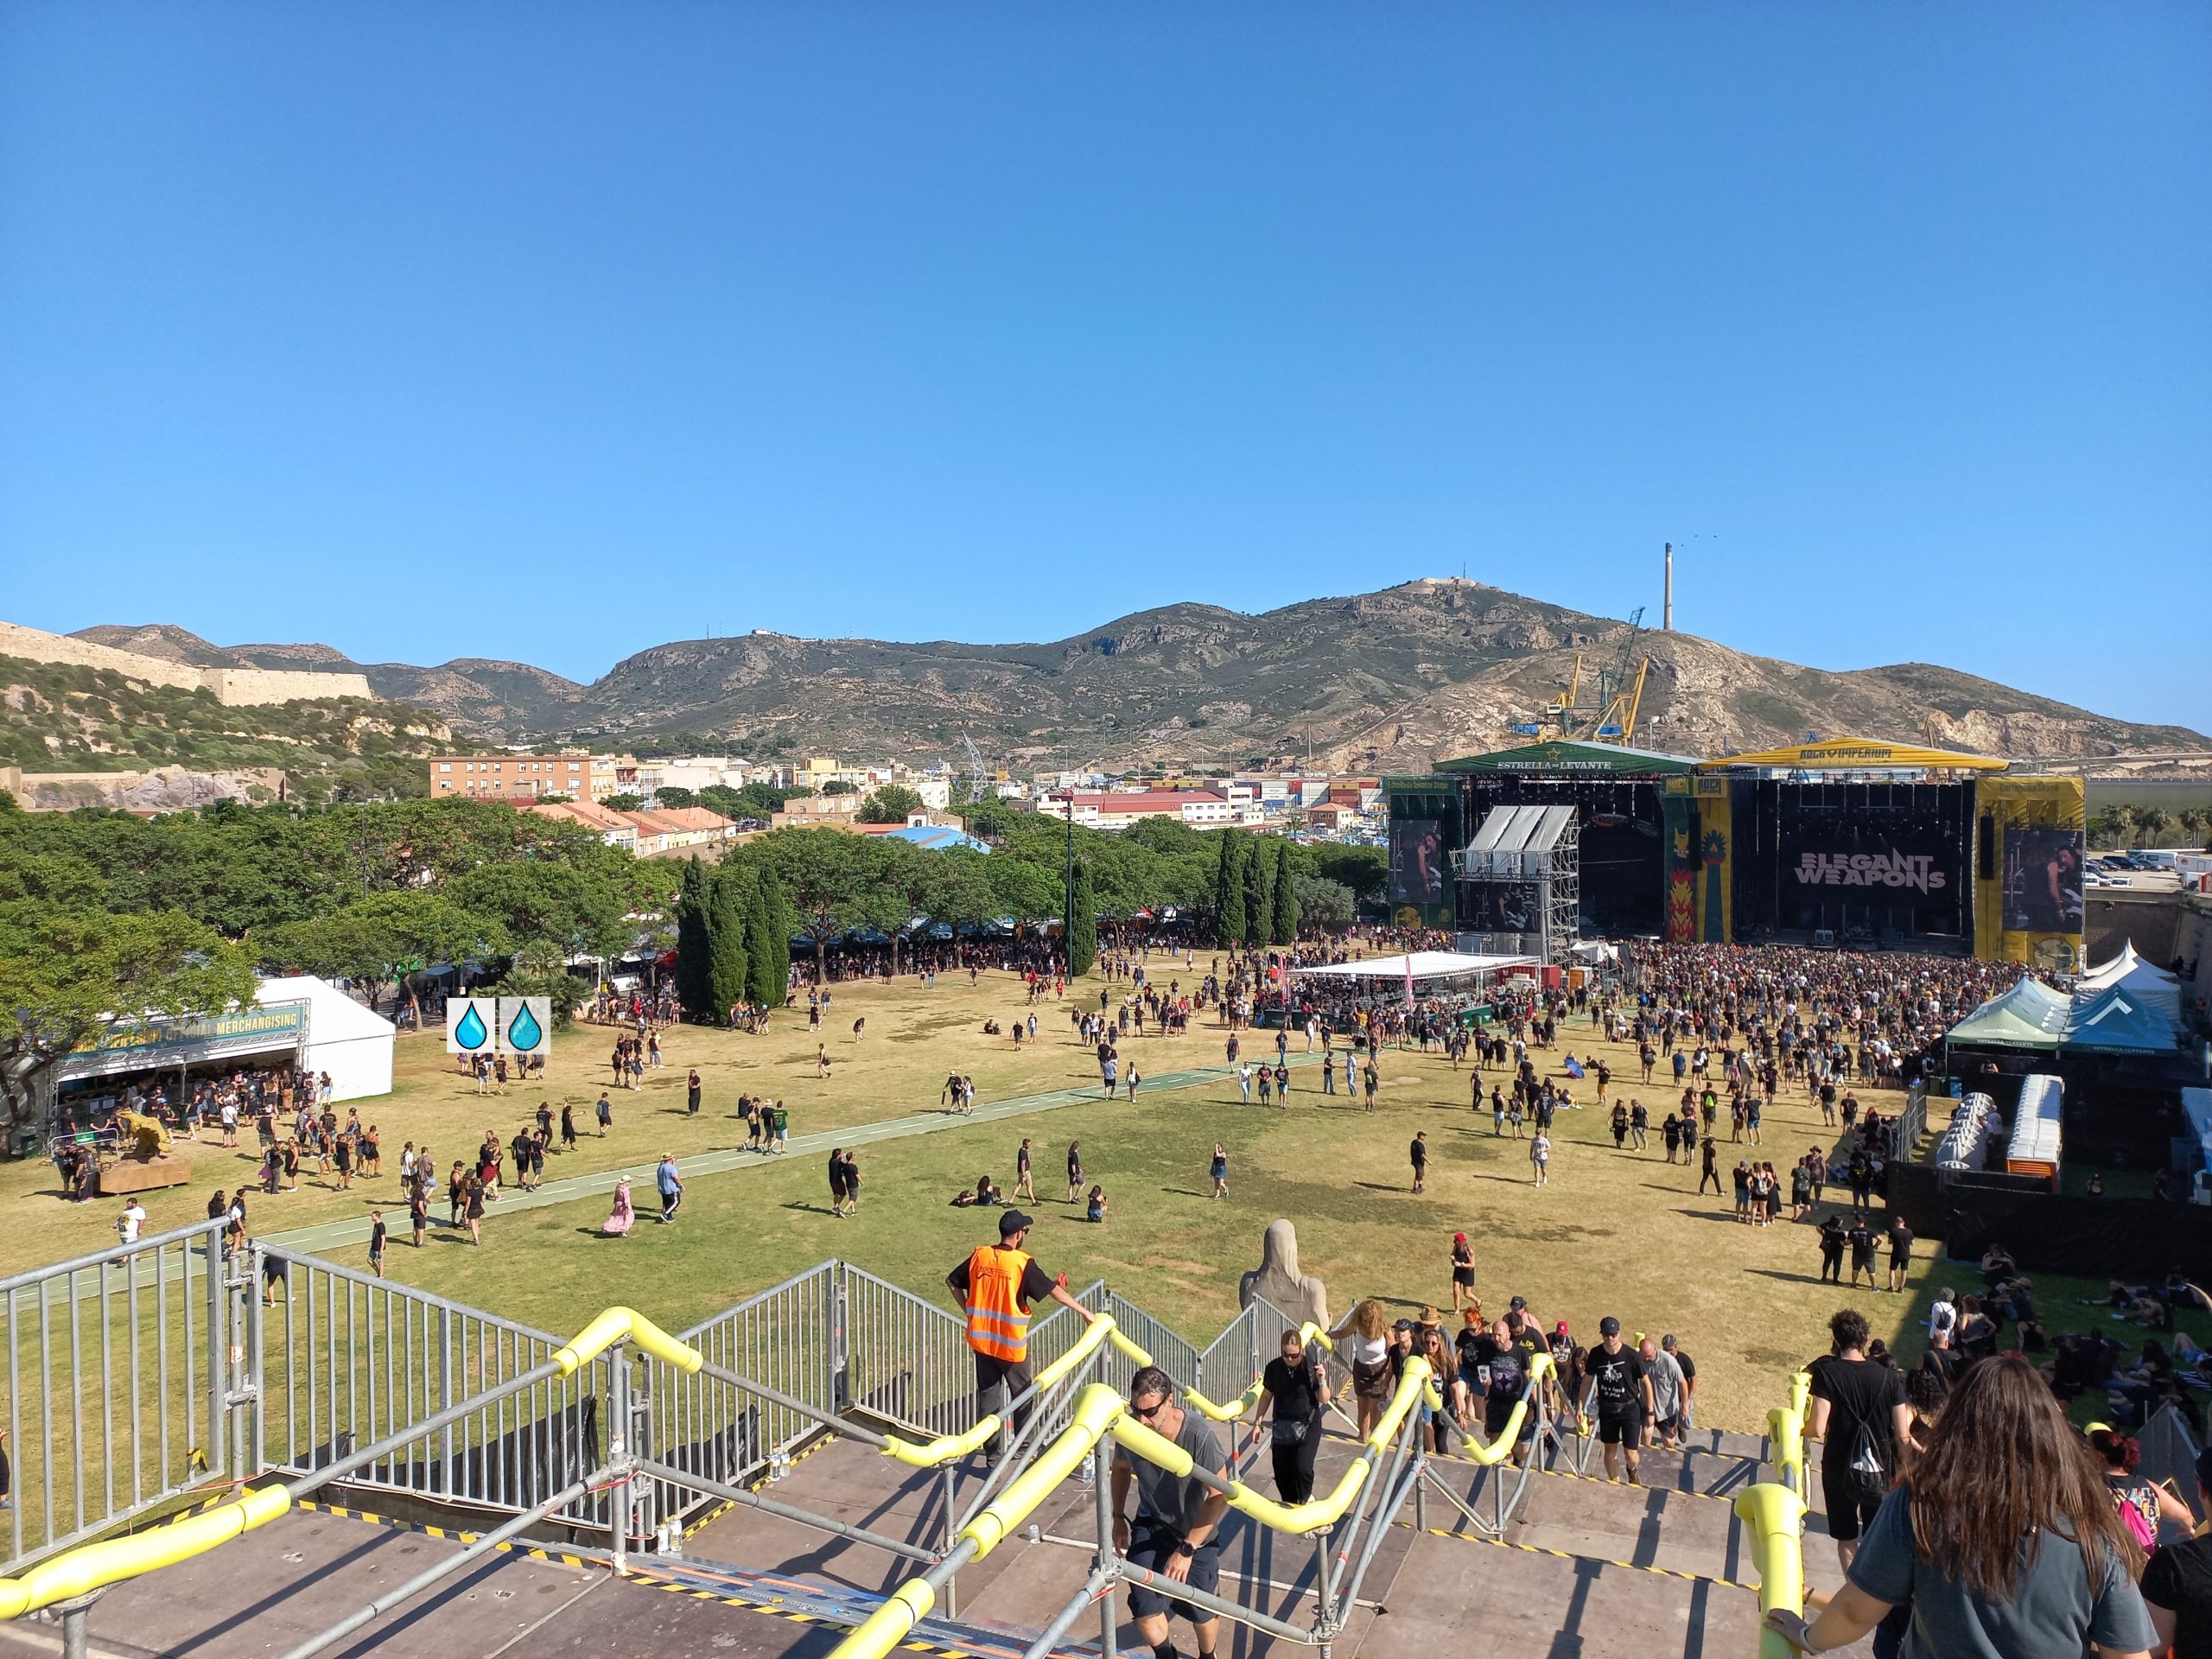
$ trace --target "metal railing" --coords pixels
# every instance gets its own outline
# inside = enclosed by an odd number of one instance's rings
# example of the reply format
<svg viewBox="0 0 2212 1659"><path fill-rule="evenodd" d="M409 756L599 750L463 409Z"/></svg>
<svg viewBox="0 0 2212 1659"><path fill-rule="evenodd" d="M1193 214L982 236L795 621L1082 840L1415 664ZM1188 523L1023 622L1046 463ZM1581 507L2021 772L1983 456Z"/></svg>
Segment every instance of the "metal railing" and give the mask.
<svg viewBox="0 0 2212 1659"><path fill-rule="evenodd" d="M206 1222L1 1280L4 1306L7 1377L6 1418L14 1502L4 1518L9 1566L17 1568L152 1512L230 1471L227 1402L232 1389L230 1313L219 1220Z"/></svg>
<svg viewBox="0 0 2212 1659"><path fill-rule="evenodd" d="M485 1509L519 1512L580 1479L596 1462L606 1427L599 1419L607 1379L598 1363L506 1392L524 1374L547 1366L563 1338L315 1257L257 1242L251 1248L251 1271L237 1287L249 1334L251 1387L244 1391L246 1470L308 1472L325 1468L372 1443L388 1440L474 1396L496 1395L475 1410L348 1474L348 1484ZM581 1504L564 1513L581 1523L596 1518Z"/></svg>

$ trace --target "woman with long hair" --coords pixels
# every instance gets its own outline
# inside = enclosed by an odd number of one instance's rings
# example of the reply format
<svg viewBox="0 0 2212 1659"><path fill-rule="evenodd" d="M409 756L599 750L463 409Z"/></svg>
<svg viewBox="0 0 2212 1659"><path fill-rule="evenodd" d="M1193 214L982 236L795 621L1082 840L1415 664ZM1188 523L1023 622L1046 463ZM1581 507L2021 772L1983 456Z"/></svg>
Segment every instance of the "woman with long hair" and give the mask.
<svg viewBox="0 0 2212 1659"><path fill-rule="evenodd" d="M1769 1615L1768 1627L1800 1651L1816 1654L1853 1643L1897 1607L1910 1605L1903 1659L1948 1659L1964 1654L1987 1659L2032 1659L2094 1652L2108 1659L2146 1659L2158 1639L2134 1582L2144 1554L2124 1525L2096 1465L2041 1377L2023 1358L1988 1359L1964 1375L1944 1407L1910 1476L1890 1491L1852 1561L1845 1586L1812 1622L1783 1609Z"/></svg>
<svg viewBox="0 0 2212 1659"><path fill-rule="evenodd" d="M1357 1304L1344 1322L1328 1333L1332 1343L1351 1339L1350 1355L1359 1439L1364 1443L1372 1432L1392 1392L1393 1373L1389 1359L1390 1321L1380 1301L1370 1298Z"/></svg>

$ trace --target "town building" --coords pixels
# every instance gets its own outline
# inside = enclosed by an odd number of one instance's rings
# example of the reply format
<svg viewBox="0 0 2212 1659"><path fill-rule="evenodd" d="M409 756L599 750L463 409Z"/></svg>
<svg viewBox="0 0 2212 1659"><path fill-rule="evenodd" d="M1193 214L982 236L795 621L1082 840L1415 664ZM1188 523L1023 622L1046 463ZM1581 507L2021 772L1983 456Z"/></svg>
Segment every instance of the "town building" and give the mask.
<svg viewBox="0 0 2212 1659"><path fill-rule="evenodd" d="M1159 790L1123 792L1089 792L1071 790L1046 797L1038 804L1040 813L1101 830L1118 830L1147 818L1171 817L1194 827L1218 827L1238 822L1238 807L1223 794L1210 791Z"/></svg>
<svg viewBox="0 0 2212 1659"><path fill-rule="evenodd" d="M430 797L529 802L546 795L564 795L577 798L588 798L598 763L592 756L577 753L537 755L516 753L486 753L436 758L429 761Z"/></svg>

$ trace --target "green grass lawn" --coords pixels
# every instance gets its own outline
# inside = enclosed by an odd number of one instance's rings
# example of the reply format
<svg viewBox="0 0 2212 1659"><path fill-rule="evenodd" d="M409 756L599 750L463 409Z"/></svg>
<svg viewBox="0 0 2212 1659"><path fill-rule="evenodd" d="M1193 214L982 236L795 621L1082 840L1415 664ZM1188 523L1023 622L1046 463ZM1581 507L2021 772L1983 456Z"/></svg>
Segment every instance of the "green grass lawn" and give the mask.
<svg viewBox="0 0 2212 1659"><path fill-rule="evenodd" d="M1546 1322L1565 1318L1586 1342L1607 1313L1634 1332L1675 1332L1699 1363L1702 1421L1757 1433L1797 1365L1827 1349L1826 1318L1855 1304L1909 1362L1936 1285L1980 1282L1923 1241L1906 1296L1822 1287L1810 1224L1750 1229L1660 1150L1616 1152L1591 1082L1573 1085L1588 1108L1560 1116L1549 1187L1531 1185L1524 1142L1499 1137L1468 1109L1468 1077L1438 1058L1386 1051L1379 1111L1370 1116L1300 1069L1288 1109L1244 1106L1228 1083L973 1125L863 1148L864 1198L857 1217L832 1217L821 1157L808 1154L690 1180L680 1223L658 1227L650 1188L638 1189L641 1225L625 1241L599 1236L607 1197L489 1216L480 1249L437 1228L422 1252L395 1243L391 1276L560 1333L620 1301L677 1328L834 1255L950 1307L943 1274L995 1227L993 1212L950 1208L950 1198L985 1171L1011 1187L1019 1138L1033 1137L1041 1201L1031 1248L1077 1285L1098 1277L1201 1344L1236 1313L1237 1275L1257 1263L1262 1230L1278 1216L1296 1222L1305 1269L1325 1279L1333 1313L1370 1294L1408 1309L1449 1303L1448 1248L1455 1230L1474 1238L1485 1307L1524 1294ZM762 1038L683 1028L664 1037L668 1062L639 1094L616 1094L616 1133L549 1164L548 1179L649 1163L665 1149L683 1159L739 1143L734 1106L741 1088L786 1099L795 1135L864 1124L933 1108L948 1069L972 1071L983 1102L1096 1082L1090 1055L1071 1044L1065 1005L1039 1007L1040 1044L981 1036L983 1019L1026 1012L1014 979L988 974L982 982L841 988L824 1026L834 1075L818 1081L803 1014ZM384 1129L390 1169L404 1139L429 1140L442 1163L467 1153L487 1124L509 1135L542 1096L587 1108L598 1094L613 1033L588 1027L557 1038L550 1084L487 1101L451 1069L435 1034L402 1039L395 1094L362 1107ZM52 1198L49 1165L0 1169L0 1265L14 1268L110 1243L112 1204L71 1206ZM343 1194L321 1185L253 1203L256 1231L272 1233L391 1203L389 1176ZM198 1217L209 1188L245 1178L253 1157L200 1146L192 1185L150 1203L156 1227ZM1786 1092L1767 1119L1763 1154L1784 1170L1811 1143L1834 1144L1807 1097ZM1133 1039L1123 1046L1151 1076L1220 1063L1224 1033L1204 1024L1180 1039ZM1072 1137L1113 1202L1110 1222L1092 1227L1065 1202L1064 1153ZM2074 1300L2103 1287L2039 1280L2049 1329L2122 1328ZM1588 1039L1586 1026L1565 1034L1561 1049L1607 1054L1621 1090L1663 1114L1667 1090L1636 1088L1631 1054ZM1432 1154L1427 1192L1411 1193L1407 1143L1425 1128ZM1217 1137L1230 1154L1230 1200L1211 1201L1206 1160ZM683 1116L684 1071L696 1063L708 1087L702 1116ZM333 1256L361 1266L358 1244Z"/></svg>

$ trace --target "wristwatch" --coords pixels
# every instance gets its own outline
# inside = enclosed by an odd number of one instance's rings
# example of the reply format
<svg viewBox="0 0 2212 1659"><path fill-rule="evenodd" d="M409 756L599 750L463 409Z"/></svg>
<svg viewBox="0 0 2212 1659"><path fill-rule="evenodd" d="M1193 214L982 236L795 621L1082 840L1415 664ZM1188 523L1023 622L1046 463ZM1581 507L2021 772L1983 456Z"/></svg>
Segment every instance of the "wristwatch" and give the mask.
<svg viewBox="0 0 2212 1659"><path fill-rule="evenodd" d="M1196 1549L1186 1541L1179 1544L1173 1552L1176 1556L1185 1559L1194 1558Z"/></svg>

